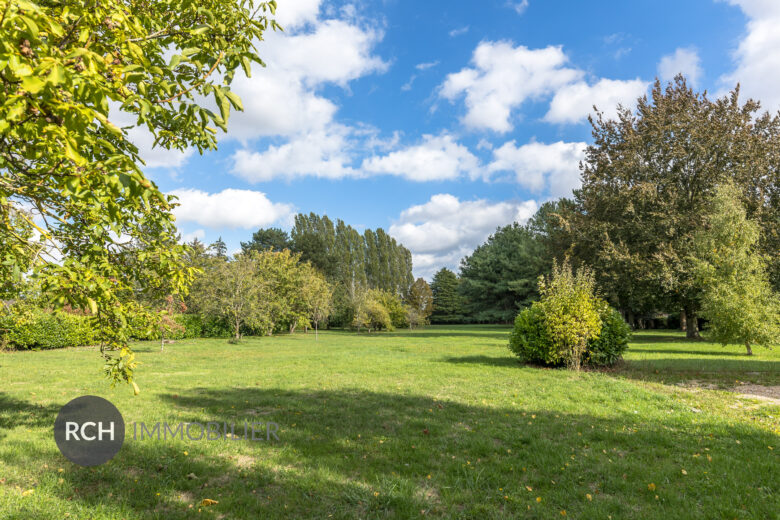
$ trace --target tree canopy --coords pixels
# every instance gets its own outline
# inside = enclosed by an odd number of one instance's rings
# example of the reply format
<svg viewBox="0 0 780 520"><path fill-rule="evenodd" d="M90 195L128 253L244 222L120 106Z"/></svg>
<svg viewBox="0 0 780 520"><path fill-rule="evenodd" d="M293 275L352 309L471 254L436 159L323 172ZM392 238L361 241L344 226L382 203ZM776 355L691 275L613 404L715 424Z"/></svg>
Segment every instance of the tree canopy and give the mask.
<svg viewBox="0 0 780 520"><path fill-rule="evenodd" d="M34 2L19 0L5 3L0 19L0 239L0 279L17 279L31 264L56 303L88 309L97 320L107 374L114 380L132 381L133 355L127 344L127 319L135 310L131 290L138 278L153 276L170 284L170 292L185 291L193 273L182 267L182 247L169 245L177 233L171 212L176 201L164 194L143 174L138 150L119 121L143 128L151 134L157 147L183 150L192 146L201 151L216 148L215 126L225 130L231 108L241 109L241 101L228 87L238 69L249 75L253 63L262 63L254 46L267 28L276 26L272 18L276 2L189 0L134 2ZM128 270L121 259L130 242L143 244L137 256L139 270ZM217 108L216 113L206 106L209 97Z"/></svg>

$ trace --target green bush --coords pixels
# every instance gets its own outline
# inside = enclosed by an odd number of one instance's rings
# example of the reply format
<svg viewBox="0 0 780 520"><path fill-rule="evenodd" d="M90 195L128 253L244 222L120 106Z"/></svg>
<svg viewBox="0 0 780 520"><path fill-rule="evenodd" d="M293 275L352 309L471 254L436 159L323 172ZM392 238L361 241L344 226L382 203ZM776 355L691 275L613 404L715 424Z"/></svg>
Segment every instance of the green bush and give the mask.
<svg viewBox="0 0 780 520"><path fill-rule="evenodd" d="M566 352L556 348L548 329L544 306L537 301L520 312L515 320L514 328L510 336L509 349L524 362L541 364L549 366L562 366L567 364ZM582 361L592 366L610 366L617 362L628 347L630 329L620 314L602 301L599 313L601 321L601 331L599 337L589 339Z"/></svg>
<svg viewBox="0 0 780 520"><path fill-rule="evenodd" d="M24 349L48 349L92 345L96 343L95 334L89 317L60 311L50 311L32 308L24 305L16 305L4 311L0 317L0 330L1 342L5 343L9 348Z"/></svg>
<svg viewBox="0 0 780 520"><path fill-rule="evenodd" d="M538 302L534 302L531 306L524 309L516 317L513 330L510 336L509 349L523 361L552 365L559 365L562 361L551 348L552 342L545 327L543 307Z"/></svg>
<svg viewBox="0 0 780 520"><path fill-rule="evenodd" d="M605 305L600 313L602 324L601 332L598 338L594 338L588 341L586 360L587 364L594 366L609 366L613 365L621 358L623 353L627 350L630 333L630 328L619 312L612 308Z"/></svg>

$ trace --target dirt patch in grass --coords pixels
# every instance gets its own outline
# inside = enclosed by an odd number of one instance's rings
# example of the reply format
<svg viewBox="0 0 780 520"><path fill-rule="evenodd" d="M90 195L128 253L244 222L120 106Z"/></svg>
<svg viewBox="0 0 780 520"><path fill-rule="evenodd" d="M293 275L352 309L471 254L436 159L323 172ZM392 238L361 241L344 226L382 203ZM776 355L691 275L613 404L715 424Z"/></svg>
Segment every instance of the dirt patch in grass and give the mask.
<svg viewBox="0 0 780 520"><path fill-rule="evenodd" d="M778 405L780 405L780 385L770 386L751 384L743 384L735 387L731 390L741 396L756 399Z"/></svg>

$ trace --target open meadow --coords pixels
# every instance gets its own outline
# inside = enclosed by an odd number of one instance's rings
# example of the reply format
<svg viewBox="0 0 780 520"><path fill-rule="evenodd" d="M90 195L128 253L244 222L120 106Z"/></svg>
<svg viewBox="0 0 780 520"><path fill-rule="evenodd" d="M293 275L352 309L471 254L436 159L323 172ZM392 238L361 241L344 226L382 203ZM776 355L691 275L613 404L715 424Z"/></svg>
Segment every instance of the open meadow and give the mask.
<svg viewBox="0 0 780 520"><path fill-rule="evenodd" d="M580 372L523 366L507 351L509 328L485 326L431 327L417 330L370 334L333 331L303 334L247 339L234 346L221 339L178 340L161 351L157 342L135 344L141 364L136 379L142 390L136 397L126 385L112 389L97 376L94 348L0 354L0 519L267 518L512 518L776 518L780 509L780 400L741 395L739 390L780 386L780 351L760 349L749 359L740 348L685 340L680 333L668 331L637 332L623 363L613 370ZM121 452L107 464L91 469L70 464L58 451L51 432L58 409L74 397L88 394L106 397L120 409L128 429ZM224 422L242 424L244 420L279 424L278 441L133 439L133 423ZM200 505L205 498L218 503Z"/></svg>

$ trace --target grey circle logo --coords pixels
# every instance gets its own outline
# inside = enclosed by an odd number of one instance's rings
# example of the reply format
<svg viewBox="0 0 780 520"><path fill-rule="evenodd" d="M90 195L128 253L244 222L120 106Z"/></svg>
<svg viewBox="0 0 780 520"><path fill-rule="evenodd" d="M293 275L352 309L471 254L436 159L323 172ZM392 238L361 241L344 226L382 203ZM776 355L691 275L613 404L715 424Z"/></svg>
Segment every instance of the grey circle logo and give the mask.
<svg viewBox="0 0 780 520"><path fill-rule="evenodd" d="M54 430L55 441L62 454L73 463L83 466L96 466L111 460L119 451L123 443L125 435L125 423L119 411L111 402L103 398L91 395L75 398L62 407L55 421Z"/></svg>

